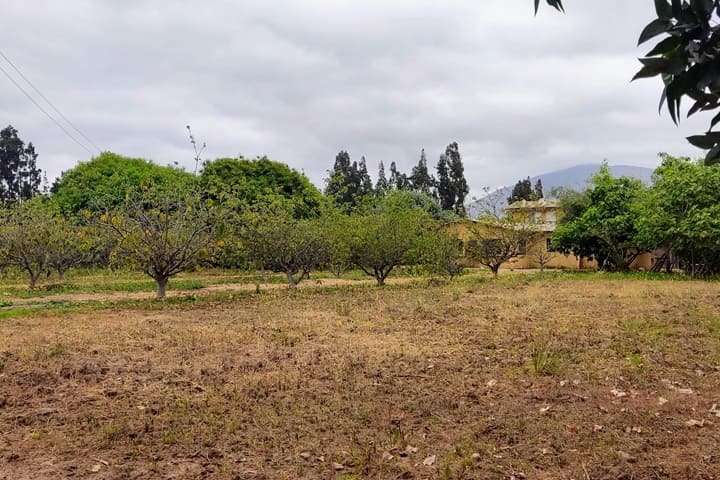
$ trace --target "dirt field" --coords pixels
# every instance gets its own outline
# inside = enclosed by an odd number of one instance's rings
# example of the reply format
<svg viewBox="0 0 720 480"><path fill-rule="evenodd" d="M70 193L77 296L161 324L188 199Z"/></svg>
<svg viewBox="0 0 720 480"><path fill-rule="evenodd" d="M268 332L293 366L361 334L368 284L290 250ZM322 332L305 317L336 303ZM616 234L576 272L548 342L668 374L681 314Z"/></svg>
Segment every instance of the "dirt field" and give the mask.
<svg viewBox="0 0 720 480"><path fill-rule="evenodd" d="M269 291L261 295L189 309L107 311L59 316L43 315L0 322L0 479L88 478L247 479L720 479L720 287L717 283L625 280L528 280L520 277L428 287L359 287L345 291Z"/></svg>

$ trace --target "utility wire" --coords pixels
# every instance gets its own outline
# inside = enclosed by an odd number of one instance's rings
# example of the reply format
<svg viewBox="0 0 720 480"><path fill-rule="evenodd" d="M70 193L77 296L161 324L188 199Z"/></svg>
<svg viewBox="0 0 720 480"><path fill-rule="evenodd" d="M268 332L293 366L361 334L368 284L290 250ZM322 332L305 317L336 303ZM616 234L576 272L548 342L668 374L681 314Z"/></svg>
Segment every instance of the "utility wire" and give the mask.
<svg viewBox="0 0 720 480"><path fill-rule="evenodd" d="M0 70L29 100L72 140L84 149L91 155L95 154L86 145L81 142L74 136L59 122L42 107L2 66L0 66Z"/></svg>
<svg viewBox="0 0 720 480"><path fill-rule="evenodd" d="M97 146L93 141L71 122L48 98L33 84L11 60L0 49L0 55L18 74L53 110L89 144L100 152L103 150Z"/></svg>

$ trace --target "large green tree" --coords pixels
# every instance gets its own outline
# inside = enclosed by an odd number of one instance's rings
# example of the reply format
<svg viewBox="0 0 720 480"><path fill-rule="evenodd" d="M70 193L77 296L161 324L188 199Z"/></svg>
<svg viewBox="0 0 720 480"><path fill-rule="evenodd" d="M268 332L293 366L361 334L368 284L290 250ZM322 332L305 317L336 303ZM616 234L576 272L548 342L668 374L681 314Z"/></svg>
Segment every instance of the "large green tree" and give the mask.
<svg viewBox="0 0 720 480"><path fill-rule="evenodd" d="M226 158L222 158L205 164L199 179L200 186L210 200L216 203L241 210L246 207L253 208L260 204L270 202L275 196L290 201L294 206L294 215L297 219L317 216L321 212L323 201L322 194L308 179L305 175L292 169L285 164L264 157L255 160Z"/></svg>
<svg viewBox="0 0 720 480"><path fill-rule="evenodd" d="M362 202L364 197L373 192L367 188L372 189L364 159L360 166L356 162L352 162L349 153L343 150L337 154L332 170L328 172L329 176L326 180L325 194L333 201L335 205L347 211L351 211L357 207Z"/></svg>
<svg viewBox="0 0 720 480"><path fill-rule="evenodd" d="M639 241L637 237L637 225L640 214L639 203L644 187L641 181L630 177L614 178L605 164L592 178L591 186L587 191L587 207L581 212L575 212L576 217L561 224L552 235L552 243L554 248L563 252L596 259L603 270L626 270L639 252Z"/></svg>
<svg viewBox="0 0 720 480"><path fill-rule="evenodd" d="M26 145L23 140L19 138L17 130L10 125L0 131L0 201L6 202L29 199L39 193L43 174L36 164L37 155L31 142Z"/></svg>
<svg viewBox="0 0 720 480"><path fill-rule="evenodd" d="M134 192L152 190L160 191L175 195L183 191L188 191L197 179L191 174L174 167L158 165L143 159L126 157L109 152L105 152L89 161L80 163L73 169L63 172L53 185L51 190L53 198L65 214L79 215L83 210L96 211L111 210L124 205L127 197Z"/></svg>
<svg viewBox="0 0 720 480"><path fill-rule="evenodd" d="M639 237L641 242L647 249L664 248L677 260L686 272L692 275L707 275L720 273L720 206L717 201L717 195L720 190L720 165L706 166L699 162L684 158L677 158L662 154L663 163L654 173L654 183L643 200L641 212L638 222Z"/></svg>

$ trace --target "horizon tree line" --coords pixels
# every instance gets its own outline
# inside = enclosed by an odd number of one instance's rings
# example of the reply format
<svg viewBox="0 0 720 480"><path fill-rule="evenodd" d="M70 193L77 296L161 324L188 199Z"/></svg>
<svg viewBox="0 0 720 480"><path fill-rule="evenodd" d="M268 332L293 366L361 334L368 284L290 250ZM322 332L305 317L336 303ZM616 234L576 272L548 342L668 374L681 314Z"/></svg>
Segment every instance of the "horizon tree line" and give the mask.
<svg viewBox="0 0 720 480"><path fill-rule="evenodd" d="M452 142L446 148L444 153L440 156L435 169L436 175L430 173L426 152L422 149L418 163L413 166L409 175L398 170L396 162L391 162L389 167L390 173L388 178L383 160L378 163L377 181L373 183L368 171L366 159L363 155L359 161L352 161L349 153L343 149L337 154L332 169L328 171L324 192L334 203L337 207L350 211L355 209L368 197L382 197L393 191L406 191L424 195L438 202L441 209L462 217L466 216L465 202L469 193L469 187L464 172L464 166L457 142Z"/></svg>

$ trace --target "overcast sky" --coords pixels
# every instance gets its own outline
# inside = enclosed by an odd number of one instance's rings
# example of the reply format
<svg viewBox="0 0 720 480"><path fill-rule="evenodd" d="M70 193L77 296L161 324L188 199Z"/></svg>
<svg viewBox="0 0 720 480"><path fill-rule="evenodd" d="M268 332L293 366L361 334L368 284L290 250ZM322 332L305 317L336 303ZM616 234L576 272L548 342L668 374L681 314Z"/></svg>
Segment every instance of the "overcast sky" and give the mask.
<svg viewBox="0 0 720 480"><path fill-rule="evenodd" d="M347 149L355 160L365 155L373 177L379 161L396 161L401 170L410 171L424 147L433 166L449 141L458 141L473 195L485 187L513 183L518 179L586 162L656 166L658 152L697 156L702 153L685 143L684 137L706 128L706 119L686 121L677 129L666 114L657 115L661 81L655 79L628 83L638 67L636 57L650 48L635 49L638 33L653 16L652 0L567 0L566 16L545 7L535 19L531 0L276 0L265 2L246 0L62 0L3 0L0 50L76 125L102 149L193 169L193 154L184 125L190 124L197 139L208 144L203 157L267 155L306 173L319 187L338 150ZM24 140L35 143L39 164L51 178L91 156L49 120L0 72L0 123L14 125ZM0 66L20 81L18 75L0 57Z"/></svg>

